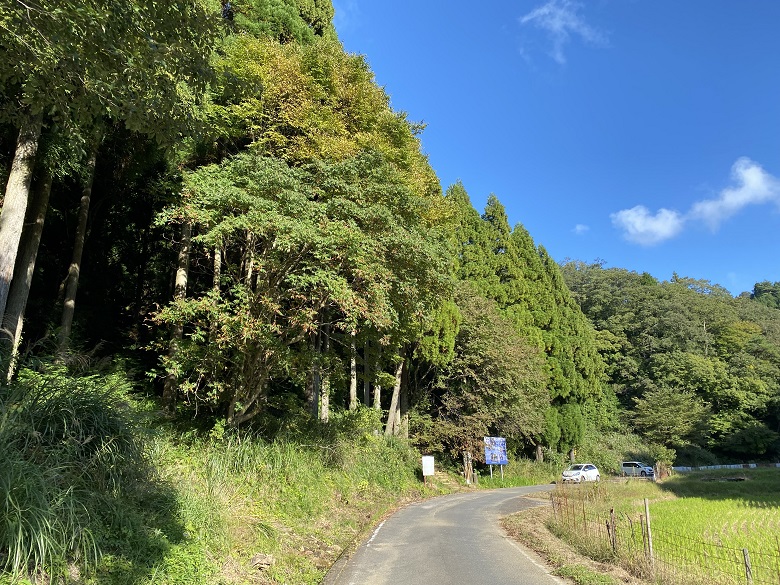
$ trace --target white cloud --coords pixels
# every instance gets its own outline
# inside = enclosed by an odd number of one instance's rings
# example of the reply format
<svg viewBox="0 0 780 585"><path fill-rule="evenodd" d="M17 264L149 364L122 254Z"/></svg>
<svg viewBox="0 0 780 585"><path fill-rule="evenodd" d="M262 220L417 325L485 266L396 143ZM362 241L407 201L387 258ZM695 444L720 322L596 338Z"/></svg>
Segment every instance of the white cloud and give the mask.
<svg viewBox="0 0 780 585"><path fill-rule="evenodd" d="M550 0L520 18L520 23L524 25L529 23L546 32L552 41L551 57L560 64L564 64L566 60L564 53L564 47L570 40L573 34L578 36L587 43L603 45L607 42L605 35L596 29L587 24L584 19L579 16L578 12L582 5L572 0Z"/></svg>
<svg viewBox="0 0 780 585"><path fill-rule="evenodd" d="M681 231L685 220L678 212L662 208L653 215L646 207L640 205L611 214L612 224L623 230L625 239L646 246L653 245L674 237Z"/></svg>
<svg viewBox="0 0 780 585"><path fill-rule="evenodd" d="M732 177L736 185L722 190L718 198L698 202L693 205L689 214L690 218L700 220L706 223L712 230L716 230L722 222L734 215L746 206L771 202L780 203L780 181L768 173L758 164L747 158L743 157L736 161L732 168Z"/></svg>
<svg viewBox="0 0 780 585"><path fill-rule="evenodd" d="M716 198L703 200L693 204L688 212L684 214L663 208L653 214L645 207L641 205L611 214L612 224L622 230L625 239L641 245L650 246L672 238L679 234L687 223L702 222L714 231L725 221L749 205L772 203L780 206L780 180L768 173L758 164L743 156L732 165L732 178L735 185L723 189Z"/></svg>
<svg viewBox="0 0 780 585"><path fill-rule="evenodd" d="M582 235L588 232L590 228L586 225L582 224L578 224L574 227L573 232L577 235Z"/></svg>

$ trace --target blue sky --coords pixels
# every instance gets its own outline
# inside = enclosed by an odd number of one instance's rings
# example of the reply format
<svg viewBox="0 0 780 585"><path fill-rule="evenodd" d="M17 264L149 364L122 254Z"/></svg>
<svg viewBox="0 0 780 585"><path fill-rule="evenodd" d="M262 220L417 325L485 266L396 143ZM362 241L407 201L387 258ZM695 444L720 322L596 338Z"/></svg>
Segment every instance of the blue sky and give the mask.
<svg viewBox="0 0 780 585"><path fill-rule="evenodd" d="M674 274L709 280L739 294L763 279L780 282L780 0L506 0L477 3L458 0L334 0L336 29L347 51L364 55L395 108L428 125L421 142L444 188L460 179L479 212L492 192L505 206L511 223L522 223L556 260L605 261L607 267L625 268L667 280Z"/></svg>

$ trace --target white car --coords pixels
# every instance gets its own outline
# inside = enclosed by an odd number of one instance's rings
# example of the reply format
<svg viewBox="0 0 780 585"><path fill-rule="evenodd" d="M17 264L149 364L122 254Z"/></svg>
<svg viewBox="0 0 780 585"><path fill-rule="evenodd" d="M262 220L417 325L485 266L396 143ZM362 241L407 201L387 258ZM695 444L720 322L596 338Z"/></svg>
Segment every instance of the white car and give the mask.
<svg viewBox="0 0 780 585"><path fill-rule="evenodd" d="M583 464L574 464L569 466L562 474L562 482L565 483L571 482L576 483L580 483L586 481L592 481L596 482L600 481L600 475L596 466L589 463Z"/></svg>
<svg viewBox="0 0 780 585"><path fill-rule="evenodd" d="M653 467L638 461L621 462L621 469L623 474L627 476L652 477L654 476L654 471Z"/></svg>

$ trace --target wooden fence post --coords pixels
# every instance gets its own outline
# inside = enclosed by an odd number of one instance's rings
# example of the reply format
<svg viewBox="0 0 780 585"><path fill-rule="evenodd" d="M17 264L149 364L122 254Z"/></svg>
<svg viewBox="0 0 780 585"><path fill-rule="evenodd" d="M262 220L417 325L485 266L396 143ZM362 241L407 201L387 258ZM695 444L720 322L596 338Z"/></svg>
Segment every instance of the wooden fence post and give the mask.
<svg viewBox="0 0 780 585"><path fill-rule="evenodd" d="M743 553L745 568L746 580L748 585L752 585L753 581L752 570L748 549L743 547Z"/></svg>
<svg viewBox="0 0 780 585"><path fill-rule="evenodd" d="M647 498L644 499L645 515L646 524L647 542L647 547L648 555L652 572L654 573L655 569L653 549L652 536L650 518L649 505L648 500Z"/></svg>
<svg viewBox="0 0 780 585"><path fill-rule="evenodd" d="M614 510L614 508L611 508L610 511L611 538L611 544L613 553L617 553L617 549L616 526L616 520Z"/></svg>

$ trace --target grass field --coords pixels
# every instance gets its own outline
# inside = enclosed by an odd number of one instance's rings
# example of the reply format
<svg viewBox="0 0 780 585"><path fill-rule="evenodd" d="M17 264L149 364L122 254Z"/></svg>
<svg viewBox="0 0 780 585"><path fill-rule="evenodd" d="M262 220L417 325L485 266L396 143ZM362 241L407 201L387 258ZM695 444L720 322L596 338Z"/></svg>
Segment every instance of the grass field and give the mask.
<svg viewBox="0 0 780 585"><path fill-rule="evenodd" d="M559 534L596 559L616 561L644 578L654 576L662 582L677 583L739 583L751 581L755 584L780 582L780 469L747 469L691 473L676 476L658 484L639 480L620 480L593 485L560 487L553 492L556 514L553 527ZM644 498L649 500L653 554L650 561L645 528Z"/></svg>

